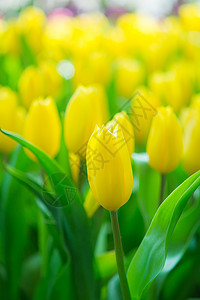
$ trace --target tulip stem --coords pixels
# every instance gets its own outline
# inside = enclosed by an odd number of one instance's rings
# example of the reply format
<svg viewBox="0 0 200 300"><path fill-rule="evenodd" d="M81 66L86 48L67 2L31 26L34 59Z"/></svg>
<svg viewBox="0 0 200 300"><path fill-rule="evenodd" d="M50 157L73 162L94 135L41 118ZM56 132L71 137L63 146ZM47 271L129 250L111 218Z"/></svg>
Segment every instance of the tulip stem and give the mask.
<svg viewBox="0 0 200 300"><path fill-rule="evenodd" d="M131 296L130 293L126 276L125 267L124 265L123 250L120 233L118 218L118 212L116 211L110 211L111 219L112 224L114 241L116 257L117 267L120 281L121 289L123 297L123 300L131 300Z"/></svg>
<svg viewBox="0 0 200 300"><path fill-rule="evenodd" d="M166 175L165 174L161 174L161 181L160 190L160 194L159 205L161 205L164 199L163 200L164 196L165 187L166 179Z"/></svg>

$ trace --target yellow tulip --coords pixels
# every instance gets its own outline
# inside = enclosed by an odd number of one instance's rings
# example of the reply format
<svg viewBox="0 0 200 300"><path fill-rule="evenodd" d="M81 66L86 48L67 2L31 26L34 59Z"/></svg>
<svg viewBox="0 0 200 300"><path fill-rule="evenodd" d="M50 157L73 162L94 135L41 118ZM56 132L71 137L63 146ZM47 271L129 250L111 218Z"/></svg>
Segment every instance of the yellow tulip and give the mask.
<svg viewBox="0 0 200 300"><path fill-rule="evenodd" d="M42 39L45 22L45 13L39 8L30 6L30 7L25 8L19 15L18 20L18 25L21 30L21 32L25 37L30 47L34 52L38 52L42 47Z"/></svg>
<svg viewBox="0 0 200 300"><path fill-rule="evenodd" d="M102 84L93 84L92 87L96 89L96 96L98 97L98 101L96 101L97 107L98 105L97 110L98 118L99 122L99 126L100 126L109 120L109 114L108 101L105 89Z"/></svg>
<svg viewBox="0 0 200 300"><path fill-rule="evenodd" d="M161 106L161 104L158 97L153 94L149 89L144 86L140 86L142 87L139 87L132 100L131 101L131 108L129 113L131 121L133 125L135 137L136 142L140 145L142 145L146 143L147 138L149 131L151 125L152 119L155 115L157 111L157 108Z"/></svg>
<svg viewBox="0 0 200 300"><path fill-rule="evenodd" d="M41 72L35 67L33 66L28 66L23 72L19 80L19 84L18 85L21 98L23 103L26 108L29 108L33 100L34 100L43 95L43 84Z"/></svg>
<svg viewBox="0 0 200 300"><path fill-rule="evenodd" d="M17 97L15 93L13 91L6 87L1 87L0 90L0 128L10 131L15 131L16 127L16 117L17 101ZM13 140L6 136L2 133L0 133L0 151L4 153L8 153L12 151L16 144Z"/></svg>
<svg viewBox="0 0 200 300"><path fill-rule="evenodd" d="M3 37L2 35L2 40L0 52L6 53L10 53L15 55L19 55L21 51L21 47L20 34L16 19L12 19L5 23L4 32Z"/></svg>
<svg viewBox="0 0 200 300"><path fill-rule="evenodd" d="M200 137L200 111L196 110L196 111L192 110L191 113L191 118L189 118L184 128L183 139L183 146L184 144L183 151L183 165L184 167L188 173L193 173L199 170L200 168L200 157L199 153Z"/></svg>
<svg viewBox="0 0 200 300"><path fill-rule="evenodd" d="M61 86L62 80L61 76L58 74L55 63L51 61L42 61L39 66L39 67L43 81L43 96L45 97L52 96L57 96L58 93Z"/></svg>
<svg viewBox="0 0 200 300"><path fill-rule="evenodd" d="M113 120L106 125L106 128L113 133L114 132L117 125L119 125L121 128L126 144L128 148L130 156L134 151L134 134L133 127L130 121L126 112L125 111L121 111L123 112L118 113L114 116Z"/></svg>
<svg viewBox="0 0 200 300"><path fill-rule="evenodd" d="M84 204L84 207L87 214L90 219L94 214L98 208L99 207L99 203L96 201L92 192L90 188L89 190L86 197Z"/></svg>
<svg viewBox="0 0 200 300"><path fill-rule="evenodd" d="M79 174L80 164L80 157L77 155L71 152L69 154L69 161L71 170L72 178L75 184L76 183L77 185L78 181Z"/></svg>
<svg viewBox="0 0 200 300"><path fill-rule="evenodd" d="M147 152L149 156L149 163L152 168L158 171L163 174L171 171L175 169L178 165L180 161L182 155L183 143L182 132L181 127L177 118L173 111L170 107L160 107L157 114L153 119L148 139L147 144Z"/></svg>
<svg viewBox="0 0 200 300"><path fill-rule="evenodd" d="M110 59L106 52L95 51L95 52L86 53L86 55L82 57L80 55L74 58L75 74L72 80L75 87L79 85L86 85L90 84L97 83L104 85L107 85L110 79L111 75L111 72Z"/></svg>
<svg viewBox="0 0 200 300"><path fill-rule="evenodd" d="M26 116L26 111L24 107L20 106L18 106L16 110L16 115L15 120L16 118L15 132L19 133L21 135L23 132Z"/></svg>
<svg viewBox="0 0 200 300"><path fill-rule="evenodd" d="M164 73L157 73L153 74L150 78L150 86L153 92L164 102L172 107L176 112L180 112L181 109L188 104L189 101L192 94L193 76L193 70L192 65L186 62L180 62L170 68L168 72Z"/></svg>
<svg viewBox="0 0 200 300"><path fill-rule="evenodd" d="M132 96L134 91L137 86L143 83L144 79L144 69L140 62L137 62L139 61L128 58L121 58L117 60L116 69L116 88L119 95L128 98Z"/></svg>
<svg viewBox="0 0 200 300"><path fill-rule="evenodd" d="M105 120L105 116L102 116L103 109L100 109L101 105L104 105L99 96L97 88L93 87L85 87L81 86L77 88L74 94L71 98L67 106L65 114L64 131L66 144L69 150L83 158L85 157L87 143L96 125L101 126Z"/></svg>
<svg viewBox="0 0 200 300"><path fill-rule="evenodd" d="M24 126L24 136L27 140L35 145L45 152L51 157L55 157L58 152L60 147L61 127L60 119L58 113L55 103L51 97L46 99L39 99L34 101L31 106ZM30 158L35 160L35 158L28 150L26 152Z"/></svg>
<svg viewBox="0 0 200 300"><path fill-rule="evenodd" d="M179 9L179 15L184 26L187 30L194 31L200 31L200 9L198 4L183 4L185 5L181 5Z"/></svg>
<svg viewBox="0 0 200 300"><path fill-rule="evenodd" d="M99 203L102 206L106 209L112 211L116 211L129 200L132 191L133 183L133 177L130 157L123 135L121 128L117 126L114 133L111 133L104 125L100 130L97 126L90 139L87 148L86 159L89 184L95 198ZM121 147L122 143L124 147Z"/></svg>

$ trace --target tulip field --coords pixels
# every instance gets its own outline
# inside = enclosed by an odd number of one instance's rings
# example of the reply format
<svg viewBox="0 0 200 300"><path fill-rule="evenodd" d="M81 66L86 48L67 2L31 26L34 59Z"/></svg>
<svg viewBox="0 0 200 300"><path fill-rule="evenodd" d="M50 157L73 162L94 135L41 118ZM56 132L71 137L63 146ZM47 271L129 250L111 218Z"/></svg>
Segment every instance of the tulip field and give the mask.
<svg viewBox="0 0 200 300"><path fill-rule="evenodd" d="M170 15L160 18L130 10L113 17L102 11L84 13L68 8L59 8L47 13L37 6L24 7L11 18L0 14L0 300L196 300L200 299L200 6L194 3L177 5Z"/></svg>

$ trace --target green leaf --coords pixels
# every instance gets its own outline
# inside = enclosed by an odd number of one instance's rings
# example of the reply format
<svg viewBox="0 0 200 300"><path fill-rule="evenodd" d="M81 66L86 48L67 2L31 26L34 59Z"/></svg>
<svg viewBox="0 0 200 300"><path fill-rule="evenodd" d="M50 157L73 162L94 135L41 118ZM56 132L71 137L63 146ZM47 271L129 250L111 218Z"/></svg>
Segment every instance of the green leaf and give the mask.
<svg viewBox="0 0 200 300"><path fill-rule="evenodd" d="M90 235L91 235L88 219L80 199L80 196L77 189L62 168L52 159L41 150L18 135L4 130L0 130L5 134L9 136L23 146L29 149L37 158L47 173L54 189L53 193L53 197L55 197L56 201L53 205L54 209L59 216L58 218L63 229L63 233L65 244L69 249L71 255L74 278L76 286L77 299L85 300L86 299L90 300L95 298L95 287L93 263L93 253Z"/></svg>
<svg viewBox="0 0 200 300"><path fill-rule="evenodd" d="M7 294L9 298L14 300L19 298L19 285L22 267L23 260L25 253L26 248L28 241L28 231L29 221L27 217L27 211L29 208L26 201L31 196L29 192L19 187L19 183L14 180L8 173L4 173L4 177L1 185L0 198L1 196L0 207L0 222L3 253L4 262L7 275L6 278L6 288ZM17 147L13 153L10 160L10 164L26 169L29 166L22 150L21 147Z"/></svg>
<svg viewBox="0 0 200 300"><path fill-rule="evenodd" d="M162 204L157 211L145 236L132 261L128 270L128 280L131 293L133 300L140 299L143 291L148 284L161 272L164 266L166 258L170 238L176 224L187 202L190 197L200 184L200 171L198 171L181 184L177 189L172 192Z"/></svg>
<svg viewBox="0 0 200 300"><path fill-rule="evenodd" d="M143 217L146 228L147 229L158 207L160 188L160 184L161 178L159 173L151 168L148 163L148 155L145 153L134 153L132 157L133 161L133 168L135 176L135 180L134 187L136 190L136 197L141 213ZM154 197L151 196L154 195Z"/></svg>
<svg viewBox="0 0 200 300"><path fill-rule="evenodd" d="M96 258L97 268L97 275L101 280L104 279L110 278L112 276L117 272L117 267L116 262L115 251L109 251L97 256Z"/></svg>

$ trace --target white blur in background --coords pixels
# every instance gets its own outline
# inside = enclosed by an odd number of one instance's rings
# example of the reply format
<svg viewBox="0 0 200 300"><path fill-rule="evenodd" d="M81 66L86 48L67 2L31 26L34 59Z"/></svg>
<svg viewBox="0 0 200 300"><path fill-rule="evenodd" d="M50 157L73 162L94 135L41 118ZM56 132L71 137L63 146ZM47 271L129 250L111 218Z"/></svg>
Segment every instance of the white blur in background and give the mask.
<svg viewBox="0 0 200 300"><path fill-rule="evenodd" d="M17 11L28 5L32 5L33 4L42 8L47 12L49 12L56 8L65 7L70 4L75 5L81 13L82 12L101 10L105 7L117 7L129 10L134 11L151 14L156 17L161 17L170 14L176 6L176 5L181 4L187 2L193 2L195 1L167 0L75 0L71 1L65 0L0 0L0 13L4 14ZM194 2L200 2L200 0Z"/></svg>

